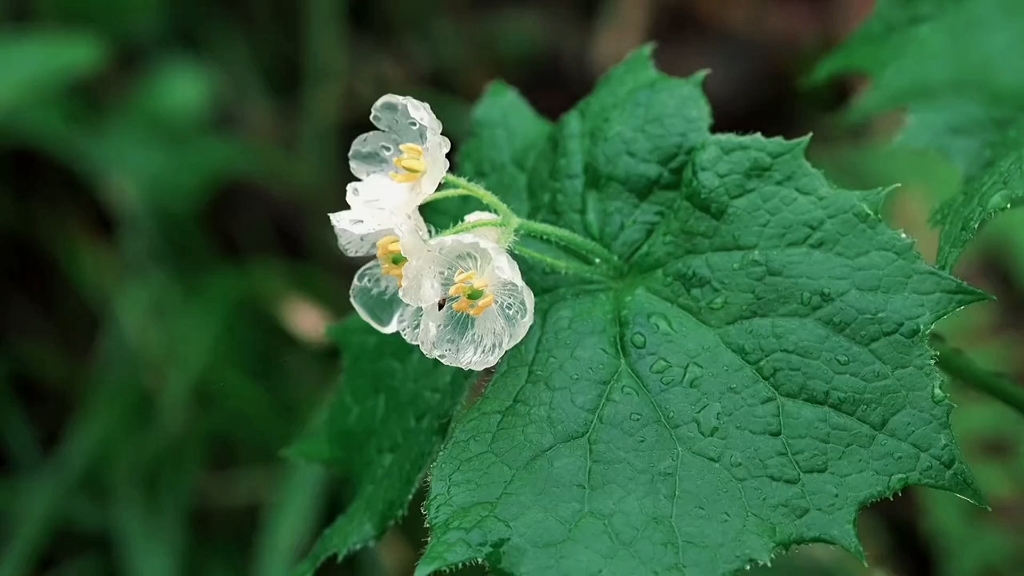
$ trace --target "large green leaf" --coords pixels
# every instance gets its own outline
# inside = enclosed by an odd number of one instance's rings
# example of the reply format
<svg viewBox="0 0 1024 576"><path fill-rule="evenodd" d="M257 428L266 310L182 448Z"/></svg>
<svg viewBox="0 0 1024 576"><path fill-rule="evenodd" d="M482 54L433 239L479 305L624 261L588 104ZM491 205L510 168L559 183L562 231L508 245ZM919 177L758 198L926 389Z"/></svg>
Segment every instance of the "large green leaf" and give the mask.
<svg viewBox="0 0 1024 576"><path fill-rule="evenodd" d="M935 211L933 222L942 227L938 264L948 270L987 219L1024 198L1024 60L1008 56L1024 52L1024 3L1013 0L880 0L872 18L846 43L821 63L814 74L818 80L849 72L868 73L872 83L866 94L854 105L853 113L863 116L896 109L908 109L907 126L899 140L900 145L935 149L945 154L964 172L963 190Z"/></svg>
<svg viewBox="0 0 1024 576"><path fill-rule="evenodd" d="M496 571L518 574L723 574L770 559L777 552L801 542L829 542L861 554L853 523L860 507L916 483L979 498L948 426L951 405L941 391L925 338L934 321L980 297L977 292L924 263L909 240L885 226L856 193L834 188L803 159L806 142L707 134L710 120L698 77L677 80L657 72L644 49L609 74L590 97L561 119L532 161L527 184L531 215L574 229L603 243L627 261L627 274L613 281L581 284L570 278L538 293L535 326L499 366L483 398L461 418L432 470L427 509L432 538L417 573L424 574L483 558ZM459 167L501 194L504 161L481 167L476 141L466 144Z"/></svg>
<svg viewBox="0 0 1024 576"><path fill-rule="evenodd" d="M379 334L358 318L354 317L333 329L331 334L341 347L344 360L341 384L330 406L309 433L290 450L294 456L327 465L351 481L353 492L347 509L320 537L307 557L295 570L295 574L313 574L318 566L331 556L342 557L370 543L405 514L408 504L447 433L450 420L465 398L472 374L429 360L398 336Z"/></svg>

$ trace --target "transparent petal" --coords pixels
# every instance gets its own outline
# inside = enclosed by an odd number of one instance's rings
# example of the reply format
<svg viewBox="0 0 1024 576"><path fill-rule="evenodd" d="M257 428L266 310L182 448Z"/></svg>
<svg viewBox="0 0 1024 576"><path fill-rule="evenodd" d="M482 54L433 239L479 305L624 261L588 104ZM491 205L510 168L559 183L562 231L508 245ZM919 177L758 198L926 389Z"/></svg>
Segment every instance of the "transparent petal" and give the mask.
<svg viewBox="0 0 1024 576"><path fill-rule="evenodd" d="M366 179L374 174L386 175L395 170L394 159L401 155L399 145L405 143L397 134L379 131L373 131L358 136L351 145L348 157L351 172L359 179Z"/></svg>
<svg viewBox="0 0 1024 576"><path fill-rule="evenodd" d="M393 221L387 212L371 211L347 210L329 214L330 220L336 234L338 245L342 252L349 256L365 256L374 254L376 250L376 242L381 238L389 234L393 226Z"/></svg>
<svg viewBox="0 0 1024 576"><path fill-rule="evenodd" d="M413 247L408 261L403 269L404 279L400 295L402 300L414 306L434 306L445 297L451 280L459 271L478 270L485 267L486 263L481 260L482 256L490 257L477 243L466 243L466 239L475 238L469 235L457 235L448 237L439 237L432 240L429 245Z"/></svg>
<svg viewBox="0 0 1024 576"><path fill-rule="evenodd" d="M431 134L424 148L424 156L427 163L427 169L421 179L417 181L418 187L414 192L417 197L417 203L421 203L424 199L437 190L451 166L446 156L450 149L450 141L445 137L438 134Z"/></svg>
<svg viewBox="0 0 1024 576"><path fill-rule="evenodd" d="M402 184L395 182L385 174L374 174L363 180L352 182L346 186L346 201L352 209L366 208L388 210L392 210L399 213L412 211L419 204L413 196L412 187L408 184Z"/></svg>
<svg viewBox="0 0 1024 576"><path fill-rule="evenodd" d="M388 94L379 98L371 108L370 121L383 131L394 133L408 140L403 141L423 145L426 140L426 133L433 132L439 134L442 130L442 125L428 104L410 97Z"/></svg>
<svg viewBox="0 0 1024 576"><path fill-rule="evenodd" d="M394 333L399 327L399 317L404 308L409 307L398 297L398 284L395 278L382 274L379 263L375 260L368 263L358 270L354 277L350 291L350 298L354 308L361 317L377 330L384 333Z"/></svg>
<svg viewBox="0 0 1024 576"><path fill-rule="evenodd" d="M417 345L419 340L419 334L421 327L421 322L423 315L423 308L405 305L401 310L398 317L398 331L405 340L411 344Z"/></svg>
<svg viewBox="0 0 1024 576"><path fill-rule="evenodd" d="M446 364L474 370L479 370L495 365L507 350L522 340L533 321L534 299L532 292L523 282L517 264L500 246L471 234L436 239L437 254L435 264L442 294L459 271L477 270L487 282L495 297L495 303L476 318L454 310L452 306L424 307L418 343L426 356L435 358Z"/></svg>

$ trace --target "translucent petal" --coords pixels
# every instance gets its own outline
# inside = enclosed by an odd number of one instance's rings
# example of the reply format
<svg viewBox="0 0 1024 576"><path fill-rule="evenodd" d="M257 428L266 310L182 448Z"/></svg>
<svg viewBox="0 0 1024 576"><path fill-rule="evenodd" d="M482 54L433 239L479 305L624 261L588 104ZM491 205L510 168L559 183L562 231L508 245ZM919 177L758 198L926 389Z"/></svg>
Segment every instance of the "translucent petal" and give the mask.
<svg viewBox="0 0 1024 576"><path fill-rule="evenodd" d="M351 172L359 179L365 179L375 174L381 174L385 175L393 171L395 167L393 160L402 154L398 146L404 143L397 134L379 131L373 131L358 136L351 145L348 157Z"/></svg>
<svg viewBox="0 0 1024 576"><path fill-rule="evenodd" d="M331 222L337 237L338 246L345 255L352 256L365 256L374 254L376 250L376 242L381 238L389 234L393 224L387 212L346 210L329 214Z"/></svg>
<svg viewBox="0 0 1024 576"><path fill-rule="evenodd" d="M370 120L381 130L397 134L402 137L413 137L420 134L420 140L410 139L404 141L423 145L425 141L425 134L431 131L437 133L442 132L442 125L428 104L410 97L388 94L379 98L371 108Z"/></svg>
<svg viewBox="0 0 1024 576"><path fill-rule="evenodd" d="M346 187L346 201L352 209L368 208L392 210L399 213L410 212L418 206L418 201L414 198L410 185L395 182L385 174L373 174L366 179L349 183Z"/></svg>
<svg viewBox="0 0 1024 576"><path fill-rule="evenodd" d="M489 262L489 257L486 251L476 243L467 244L465 240L473 237L469 235L458 235L449 237L439 237L432 240L429 245L421 248L422 252L414 252L403 269L404 279L400 295L403 300L413 306L434 306L445 297L452 278L460 271L483 269ZM481 260L482 256L488 257L487 263Z"/></svg>
<svg viewBox="0 0 1024 576"><path fill-rule="evenodd" d="M446 156L450 149L450 142L446 137L432 133L424 147L424 156L427 163L427 170L417 182L418 186L414 192L417 198L417 203L421 203L424 199L437 190L448 171L450 166Z"/></svg>
<svg viewBox="0 0 1024 576"><path fill-rule="evenodd" d="M442 293L459 271L475 270L487 281L489 289L495 297L494 303L477 318L457 311L448 303L442 307L424 307L418 343L425 355L435 358L446 364L474 370L479 370L496 364L507 350L523 339L533 321L534 298L532 292L523 281L516 262L498 245L471 234L466 234L437 239L432 246L436 251L434 264Z"/></svg>
<svg viewBox="0 0 1024 576"><path fill-rule="evenodd" d="M379 263L375 260L368 263L358 270L353 280L350 292L350 298L354 308L361 317L377 330L384 333L394 333L399 327L399 317L404 308L408 307L398 296L398 284L395 278L383 275Z"/></svg>
<svg viewBox="0 0 1024 576"><path fill-rule="evenodd" d="M402 337L409 343L414 345L418 344L423 312L422 308L406 305L401 310L398 317L398 330Z"/></svg>

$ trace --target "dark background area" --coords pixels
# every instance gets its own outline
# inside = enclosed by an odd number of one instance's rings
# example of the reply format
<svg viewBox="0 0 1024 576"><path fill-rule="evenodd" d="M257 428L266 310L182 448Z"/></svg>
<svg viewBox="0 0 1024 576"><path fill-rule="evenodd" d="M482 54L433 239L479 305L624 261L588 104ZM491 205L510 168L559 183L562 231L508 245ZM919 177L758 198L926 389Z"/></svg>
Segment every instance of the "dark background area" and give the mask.
<svg viewBox="0 0 1024 576"><path fill-rule="evenodd" d="M322 470L290 462L280 455L336 383L338 357L323 335L326 326L349 311L346 289L358 262L338 253L326 213L344 208L348 142L369 127L369 106L383 93L408 94L430 102L456 147L467 135L469 109L488 81L501 77L519 88L540 112L553 119L587 94L600 74L638 45L654 39L658 64L672 75L712 69L706 88L715 112L715 130L795 137L815 131L814 159L838 182L858 187L907 182L887 208L891 221L919 240L921 252L931 258L936 238L925 224L928 208L956 187L957 174L932 157L881 153L875 143L893 130L893 121L850 127L837 116L858 82L808 89L799 82L818 58L853 29L871 9L872 0L90 0L7 0L0 3L0 459L0 575L282 575L345 503L345 483ZM872 569L828 546L809 546L764 570L772 574L1012 575L1024 564L1024 423L1019 415L969 391L954 387L955 428L994 510L991 514L947 494L915 489L862 513L861 528ZM1019 372L1024 272L1024 218L1012 212L991 225L957 272L1000 298L949 321L943 331L997 368ZM408 575L427 534L415 500L408 518L372 547L321 574Z"/></svg>

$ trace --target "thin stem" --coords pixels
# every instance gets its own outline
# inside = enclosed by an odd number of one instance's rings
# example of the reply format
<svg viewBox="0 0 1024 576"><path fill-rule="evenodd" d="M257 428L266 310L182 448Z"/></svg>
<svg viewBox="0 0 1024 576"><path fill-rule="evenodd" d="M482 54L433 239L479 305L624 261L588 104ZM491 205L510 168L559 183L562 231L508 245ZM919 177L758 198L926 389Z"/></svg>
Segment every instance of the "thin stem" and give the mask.
<svg viewBox="0 0 1024 576"><path fill-rule="evenodd" d="M476 198L495 211L499 216L507 218L516 218L514 212L495 195L484 188L464 178L451 174L445 176L445 182L460 187L455 190L447 190L431 195L427 201L458 196L471 196Z"/></svg>
<svg viewBox="0 0 1024 576"><path fill-rule="evenodd" d="M593 267L574 263L554 258L516 244L511 247L511 251L523 257L534 260L547 266L552 269L564 274L571 274L601 280L607 280L609 276L598 271Z"/></svg>
<svg viewBox="0 0 1024 576"><path fill-rule="evenodd" d="M505 229L509 227L505 219L499 218L495 219L469 222L463 222L452 227L440 233L439 236L448 236L463 233L482 228L492 227L496 228Z"/></svg>
<svg viewBox="0 0 1024 576"><path fill-rule="evenodd" d="M551 241L576 250L590 257L597 263L605 263L616 267L620 264L618 258L611 252L603 246L594 241L569 231L560 227L530 220L522 220L518 223L517 230L525 234Z"/></svg>
<svg viewBox="0 0 1024 576"><path fill-rule="evenodd" d="M938 353L937 366L952 377L1007 404L1024 415L1024 388L1017 382L1006 376L981 367L964 352L949 345L941 335L933 334L930 340L932 346Z"/></svg>

